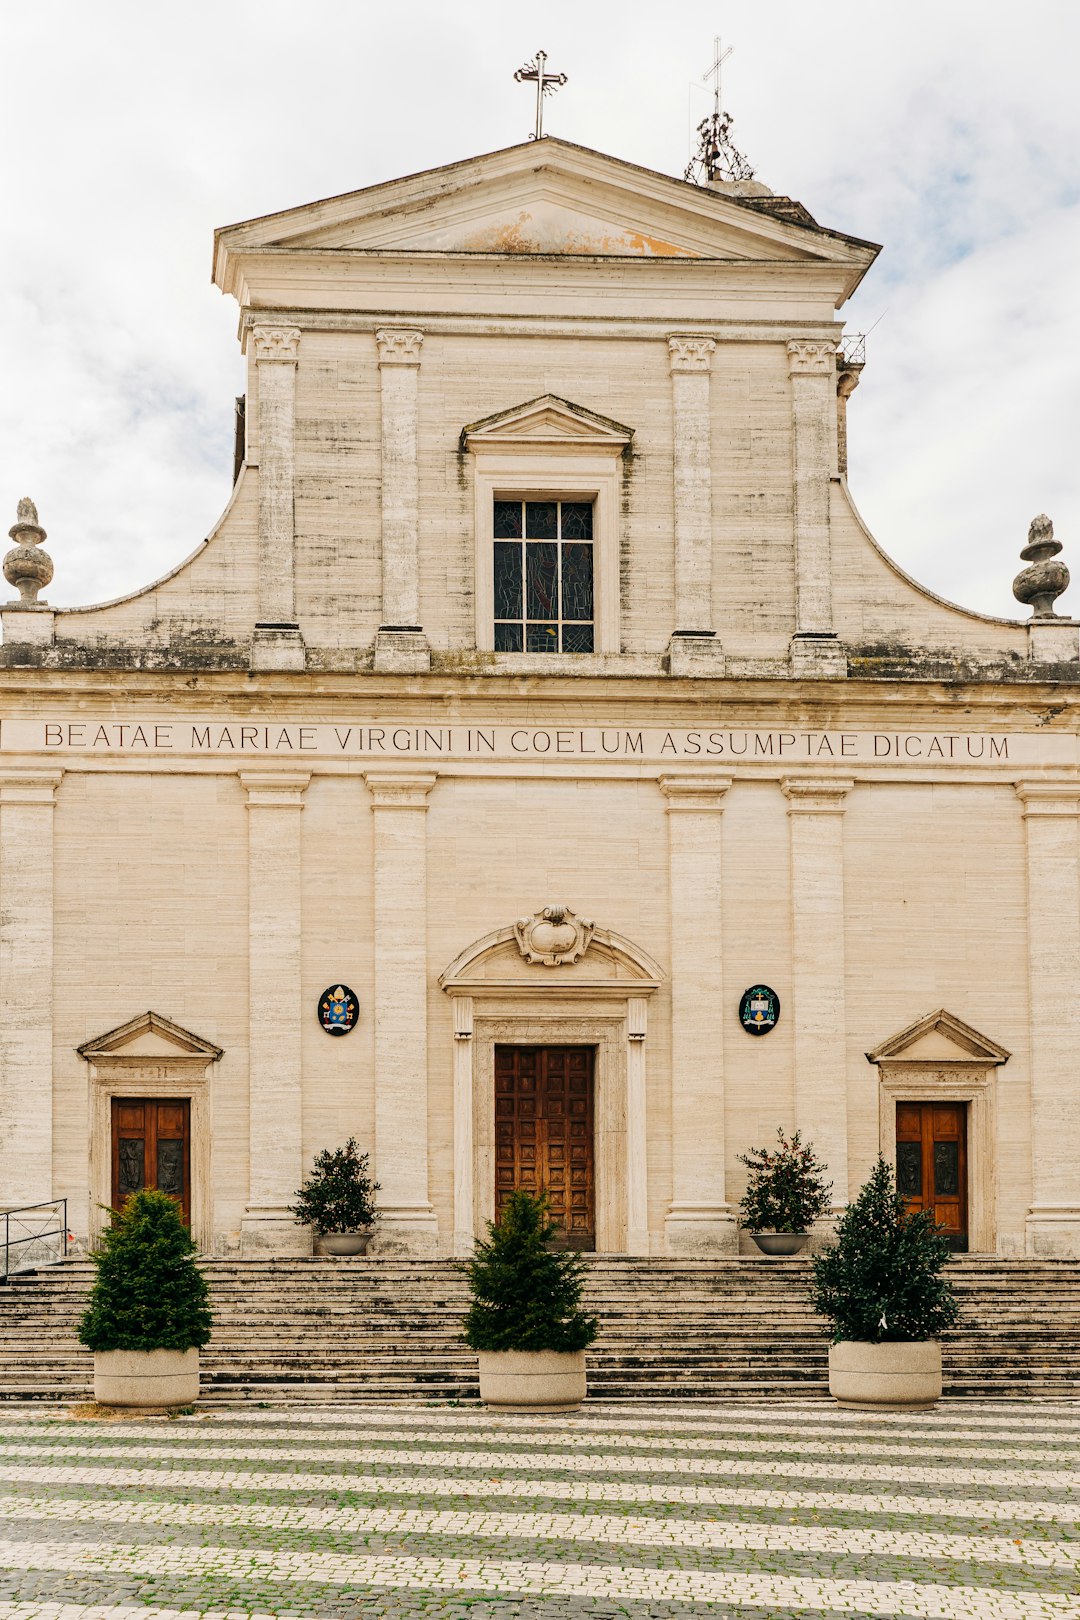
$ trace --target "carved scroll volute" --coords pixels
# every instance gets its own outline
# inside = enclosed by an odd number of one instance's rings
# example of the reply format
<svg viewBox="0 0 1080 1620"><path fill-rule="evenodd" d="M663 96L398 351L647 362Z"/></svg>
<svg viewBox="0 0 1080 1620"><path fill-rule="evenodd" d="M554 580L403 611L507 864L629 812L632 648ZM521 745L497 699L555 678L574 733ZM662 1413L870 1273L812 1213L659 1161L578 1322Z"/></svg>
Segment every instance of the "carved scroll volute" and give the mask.
<svg viewBox="0 0 1080 1620"><path fill-rule="evenodd" d="M550 906L529 917L519 919L514 926L514 933L520 952L527 963L549 966L572 965L584 956L592 939L595 925L591 920L578 918L570 908L562 906Z"/></svg>

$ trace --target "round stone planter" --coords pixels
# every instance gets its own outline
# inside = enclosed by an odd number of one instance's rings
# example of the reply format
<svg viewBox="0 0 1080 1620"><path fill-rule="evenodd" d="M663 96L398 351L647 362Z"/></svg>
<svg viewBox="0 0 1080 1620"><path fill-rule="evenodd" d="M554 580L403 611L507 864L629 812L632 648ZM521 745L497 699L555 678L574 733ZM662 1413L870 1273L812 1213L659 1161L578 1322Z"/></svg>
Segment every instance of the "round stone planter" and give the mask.
<svg viewBox="0 0 1080 1620"><path fill-rule="evenodd" d="M199 1390L199 1349L193 1348L185 1351L166 1350L138 1351L95 1351L94 1356L94 1398L99 1404L123 1407L167 1407L189 1405L197 1401Z"/></svg>
<svg viewBox="0 0 1080 1620"><path fill-rule="evenodd" d="M346 1232L328 1233L322 1235L320 1241L326 1252L335 1256L352 1256L366 1253L371 1237L371 1228L367 1228Z"/></svg>
<svg viewBox="0 0 1080 1620"><path fill-rule="evenodd" d="M841 1406L875 1410L930 1410L942 1394L942 1363L940 1342L931 1340L913 1343L870 1343L844 1340L829 1347L829 1386L831 1395Z"/></svg>
<svg viewBox="0 0 1080 1620"><path fill-rule="evenodd" d="M481 1401L493 1409L508 1412L562 1413L577 1410L586 1396L585 1352L478 1352Z"/></svg>
<svg viewBox="0 0 1080 1620"><path fill-rule="evenodd" d="M798 1254L807 1243L809 1234L804 1232L799 1233L787 1232L763 1232L750 1233L757 1247L766 1255L776 1257L788 1257Z"/></svg>

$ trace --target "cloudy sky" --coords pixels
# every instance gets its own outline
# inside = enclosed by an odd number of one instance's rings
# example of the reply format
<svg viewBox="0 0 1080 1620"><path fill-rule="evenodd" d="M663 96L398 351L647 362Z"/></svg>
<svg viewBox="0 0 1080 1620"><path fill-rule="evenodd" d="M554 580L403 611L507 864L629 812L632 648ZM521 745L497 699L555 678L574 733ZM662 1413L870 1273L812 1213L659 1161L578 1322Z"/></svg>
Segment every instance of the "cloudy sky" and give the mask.
<svg viewBox="0 0 1080 1620"><path fill-rule="evenodd" d="M725 102L736 117L736 139L766 183L803 201L823 223L885 244L883 255L846 313L851 330L872 330L866 374L850 408L851 489L871 529L903 566L942 594L987 612L1023 615L1009 589L1030 517L1048 510L1080 582L1080 96L1080 9L1073 0L1031 0L1023 10L996 0L665 0L551 0L534 11L493 0L375 6L371 0L94 0L40 0L0 6L5 135L0 171L0 334L5 365L0 401L0 517L6 530L21 494L37 499L57 569L49 599L61 605L103 599L149 582L192 550L212 526L229 493L234 395L242 390L234 305L209 284L213 227L511 144L531 130L531 96L511 75L540 46L571 81L548 105L549 132L677 176L687 161L689 124L710 107L701 81L717 30L736 48L725 70Z"/></svg>

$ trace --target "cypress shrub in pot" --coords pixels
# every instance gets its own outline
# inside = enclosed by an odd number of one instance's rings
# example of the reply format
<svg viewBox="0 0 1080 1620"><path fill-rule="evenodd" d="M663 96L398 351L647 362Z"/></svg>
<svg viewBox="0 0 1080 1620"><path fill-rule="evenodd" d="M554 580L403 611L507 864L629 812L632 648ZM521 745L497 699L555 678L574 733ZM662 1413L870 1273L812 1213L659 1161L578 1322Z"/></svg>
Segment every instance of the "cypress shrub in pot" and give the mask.
<svg viewBox="0 0 1080 1620"><path fill-rule="evenodd" d="M479 1354L481 1397L487 1405L506 1411L564 1412L577 1409L586 1394L585 1351L596 1337L599 1323L580 1308L585 1266L580 1254L551 1248L558 1229L551 1220L546 1199L519 1189L512 1193L496 1222L488 1224L488 1238L476 1242L473 1259L463 1266L472 1297L462 1330L466 1343Z"/></svg>
<svg viewBox="0 0 1080 1620"><path fill-rule="evenodd" d="M873 1172L839 1222L836 1242L813 1260L812 1305L833 1324L833 1341L829 1352L830 1392L841 1405L871 1408L928 1408L940 1398L942 1386L941 1349L936 1336L954 1325L960 1313L950 1283L942 1273L951 1255L948 1242L938 1229L932 1210L908 1211L903 1197L897 1192L892 1171L880 1154Z"/></svg>
<svg viewBox="0 0 1080 1620"><path fill-rule="evenodd" d="M190 1404L198 1397L200 1348L209 1341L212 1323L207 1284L195 1260L196 1248L175 1199L154 1189L133 1193L113 1215L93 1260L98 1272L77 1333L81 1342L94 1352L94 1399L105 1405L158 1407Z"/></svg>

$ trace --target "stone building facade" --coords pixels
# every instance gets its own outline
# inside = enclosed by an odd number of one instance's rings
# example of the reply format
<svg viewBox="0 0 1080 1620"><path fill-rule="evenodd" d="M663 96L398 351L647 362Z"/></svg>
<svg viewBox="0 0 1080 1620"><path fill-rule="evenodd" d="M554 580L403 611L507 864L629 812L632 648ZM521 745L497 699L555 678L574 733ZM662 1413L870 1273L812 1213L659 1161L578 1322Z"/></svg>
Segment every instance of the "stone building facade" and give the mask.
<svg viewBox="0 0 1080 1620"><path fill-rule="evenodd" d="M1080 1255L1080 645L1077 624L1052 615L1061 580L1051 537L1034 534L1035 616L1024 622L966 612L914 583L873 542L847 490L844 413L860 367L839 353L840 310L877 253L761 187L694 186L549 138L219 231L213 275L238 304L248 382L238 478L221 522L185 563L146 589L105 605L54 611L39 595L50 570L34 508L22 506L5 572L21 596L3 608L0 731L0 1204L67 1196L74 1230L92 1237L108 1202L142 1181L178 1190L208 1252L309 1252L287 1209L315 1151L355 1134L382 1182L379 1250L417 1255L464 1252L511 1184L547 1186L576 1244L635 1256L734 1252L741 1152L797 1126L825 1158L841 1206L882 1150L973 1252ZM320 1002L338 986L355 996L356 1027L336 1038L320 1022ZM739 1021L746 990L776 1019L763 1036Z"/></svg>

